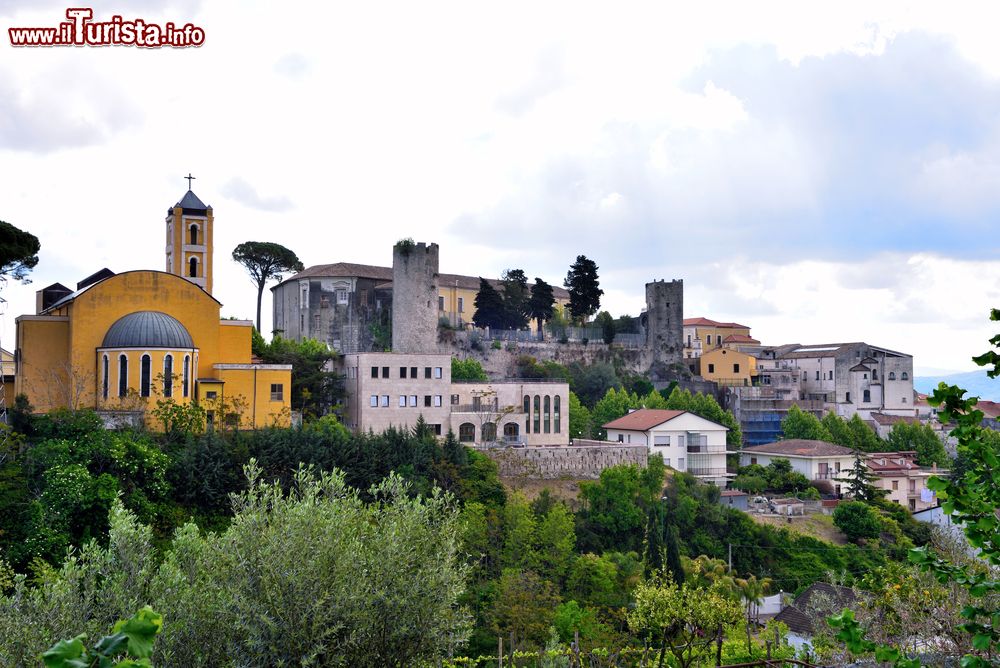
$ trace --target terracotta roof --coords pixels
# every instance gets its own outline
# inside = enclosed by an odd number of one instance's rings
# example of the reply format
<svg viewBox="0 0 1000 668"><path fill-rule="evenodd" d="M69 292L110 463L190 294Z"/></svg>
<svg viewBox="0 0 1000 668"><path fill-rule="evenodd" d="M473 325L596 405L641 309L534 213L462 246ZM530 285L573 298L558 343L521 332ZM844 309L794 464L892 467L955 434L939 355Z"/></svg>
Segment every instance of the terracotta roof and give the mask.
<svg viewBox="0 0 1000 668"><path fill-rule="evenodd" d="M748 343L759 344L759 341L747 335L739 334L733 334L727 336L723 341L723 343Z"/></svg>
<svg viewBox="0 0 1000 668"><path fill-rule="evenodd" d="M790 439L754 446L749 446L742 448L741 452L771 454L786 456L820 457L837 456L844 456L853 454L853 449L820 440L796 439Z"/></svg>
<svg viewBox="0 0 1000 668"><path fill-rule="evenodd" d="M658 409L640 409L602 425L606 429L612 429L642 431L646 431L684 414L687 411Z"/></svg>
<svg viewBox="0 0 1000 668"><path fill-rule="evenodd" d="M871 419L879 425L884 426L890 426L900 422L904 422L910 424L920 424L920 422L915 416L901 416L884 414L873 412L870 415Z"/></svg>
<svg viewBox="0 0 1000 668"><path fill-rule="evenodd" d="M737 490L728 489L721 491L720 496L723 497L730 497L747 496L747 493Z"/></svg>
<svg viewBox="0 0 1000 668"><path fill-rule="evenodd" d="M388 283L389 288L393 279L393 271L391 267L386 267L371 265L339 262L337 263L311 266L302 271L287 278L277 285L305 278L316 277L353 277L368 278ZM456 286L463 289L478 290L480 283L479 277L444 273L438 273L438 288L444 288ZM552 284L553 294L556 299L569 300L569 294L565 288ZM494 287L499 289L502 283L499 279L488 278L488 282ZM529 280L529 287L534 282Z"/></svg>
<svg viewBox="0 0 1000 668"><path fill-rule="evenodd" d="M983 412L986 417L991 418L996 418L1000 417L1000 403L992 401L980 399L976 404L976 408Z"/></svg>
<svg viewBox="0 0 1000 668"><path fill-rule="evenodd" d="M817 581L796 598L793 603L779 612L773 619L785 623L791 631L798 634L811 636L817 627L825 626L824 621L826 617L854 604L857 598L852 589Z"/></svg>
<svg viewBox="0 0 1000 668"><path fill-rule="evenodd" d="M682 321L684 326L706 326L722 328L751 329L748 326L733 322L720 322L702 317L696 317L692 318L686 318Z"/></svg>

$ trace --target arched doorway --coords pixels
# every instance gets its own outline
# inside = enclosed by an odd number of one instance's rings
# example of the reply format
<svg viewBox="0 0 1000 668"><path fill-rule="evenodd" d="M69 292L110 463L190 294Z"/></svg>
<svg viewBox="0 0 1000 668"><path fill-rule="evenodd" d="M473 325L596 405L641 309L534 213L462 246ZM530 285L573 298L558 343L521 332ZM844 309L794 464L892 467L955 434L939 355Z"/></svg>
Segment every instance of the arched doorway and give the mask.
<svg viewBox="0 0 1000 668"><path fill-rule="evenodd" d="M509 444L520 442L519 435L519 424L515 422L508 422L503 426L504 441Z"/></svg>

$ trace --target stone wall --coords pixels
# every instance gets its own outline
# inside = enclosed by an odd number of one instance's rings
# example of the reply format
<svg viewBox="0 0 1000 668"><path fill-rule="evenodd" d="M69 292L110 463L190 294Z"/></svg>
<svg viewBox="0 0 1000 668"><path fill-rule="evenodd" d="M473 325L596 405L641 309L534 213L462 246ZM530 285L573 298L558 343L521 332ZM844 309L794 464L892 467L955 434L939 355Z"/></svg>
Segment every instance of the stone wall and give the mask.
<svg viewBox="0 0 1000 668"><path fill-rule="evenodd" d="M437 244L414 243L406 239L393 247L393 280L392 351L398 353L434 353L437 348L438 313L438 286L439 250Z"/></svg>
<svg viewBox="0 0 1000 668"><path fill-rule="evenodd" d="M601 446L536 447L487 449L482 451L497 462L501 476L511 478L551 479L570 478L580 478L597 479L605 468L624 464L645 467L647 462L647 449L645 445L608 444Z"/></svg>
<svg viewBox="0 0 1000 668"><path fill-rule="evenodd" d="M652 357L650 369L653 379L670 378L676 375L671 370L682 363L683 349L683 280L660 280L646 284L646 326L647 338L646 347L650 350Z"/></svg>

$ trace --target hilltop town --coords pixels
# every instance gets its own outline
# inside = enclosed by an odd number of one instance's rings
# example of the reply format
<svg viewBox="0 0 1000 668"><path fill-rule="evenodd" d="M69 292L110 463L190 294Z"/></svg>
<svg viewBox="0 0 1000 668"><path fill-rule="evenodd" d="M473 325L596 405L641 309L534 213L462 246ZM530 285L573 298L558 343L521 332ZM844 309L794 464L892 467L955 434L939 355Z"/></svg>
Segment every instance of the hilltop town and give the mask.
<svg viewBox="0 0 1000 668"><path fill-rule="evenodd" d="M14 454L1 465L7 484L0 538L7 570L55 580L70 577L67 550L117 550L139 521L149 537L180 551L186 521L200 521L246 548L254 536L238 534L243 521L265 522L268 505L330 503L329 528L339 533L343 499L354 499L358 532L380 503L415 504L405 540L377 532L353 546L291 533L303 562L289 568L296 588L317 577L310 551L346 560L378 544L365 568L390 569L410 549L417 560L397 574L413 587L435 581L434 564L444 567L443 590L428 590L399 616L435 609L435 623L421 622L421 637L436 637L431 653L411 658L496 655L519 651L589 652L609 648L647 658L653 641L681 662L692 642L644 618L644 596L697 592L711 607L684 611L719 622L688 622L735 658L799 657L806 663L840 657L824 618L845 607L858 607L869 624L890 610L914 615L922 596L875 604L876 592L918 579L928 591L936 586L927 575L897 565L911 547L933 547L974 563L976 551L942 507L938 481L968 465L937 401L914 391L914 357L868 342L761 342L748 325L684 312L684 280L648 277L643 311L615 318L601 310L597 264L579 255L562 286L551 286L517 268L498 278L442 273L439 245L405 238L392 247L391 267L341 261L304 268L287 248L284 270L251 274L260 290L273 278L270 342L248 321L222 318L212 275L228 249L215 249L215 212L190 189L166 211L164 270L120 267L37 289L36 312L17 317L15 349L3 353L4 438ZM963 642L930 625L884 632L886 642L913 641L941 656L963 651ZM135 600L191 606L199 575L179 599L163 598L162 566ZM217 614L235 590L218 589L216 601L184 622L191 625ZM994 439L1000 410L982 402L982 438ZM396 644L347 650L345 656L368 657L409 643L401 636ZM259 538L280 562L282 530ZM247 254L267 244L247 242L232 257L251 269ZM31 584L14 577L4 591L27 597ZM38 648L60 631L50 628L25 644ZM212 578L219 563L189 564ZM165 634L167 645L182 658L178 635ZM303 610L302 590L282 610ZM12 642L0 636L0 656L11 658ZM437 534L417 515L431 512ZM960 615L954 605L937 622ZM258 493L276 495L260 507ZM262 605L248 592L245 606Z"/></svg>

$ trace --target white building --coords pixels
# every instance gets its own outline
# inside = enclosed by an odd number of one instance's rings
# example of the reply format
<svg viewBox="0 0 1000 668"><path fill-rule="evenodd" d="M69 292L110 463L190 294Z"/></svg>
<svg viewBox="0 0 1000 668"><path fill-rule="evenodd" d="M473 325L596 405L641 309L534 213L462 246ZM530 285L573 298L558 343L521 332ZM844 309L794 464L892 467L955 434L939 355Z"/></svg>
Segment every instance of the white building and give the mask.
<svg viewBox="0 0 1000 668"><path fill-rule="evenodd" d="M803 439L792 439L760 445L744 447L740 452L740 466L755 464L766 466L778 459L788 460L793 470L802 474L811 481L822 480L829 480L836 494L841 494L841 483L835 479L848 476L855 460L855 453L849 448L824 441Z"/></svg>
<svg viewBox="0 0 1000 668"><path fill-rule="evenodd" d="M661 454L666 465L680 471L687 472L724 488L729 478L726 465L726 441L727 427L686 411L654 409L640 409L603 425L607 432L609 441L646 445L651 453Z"/></svg>

